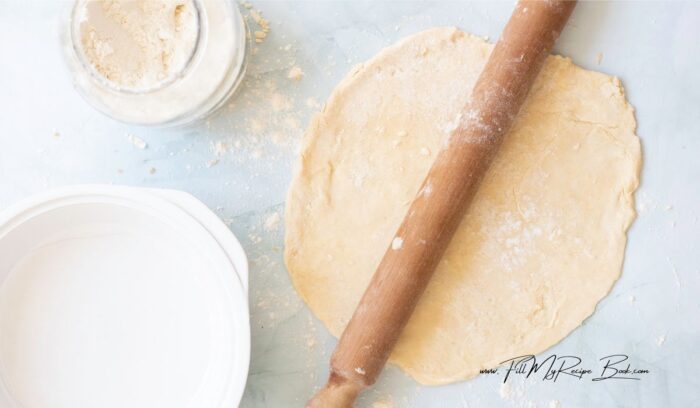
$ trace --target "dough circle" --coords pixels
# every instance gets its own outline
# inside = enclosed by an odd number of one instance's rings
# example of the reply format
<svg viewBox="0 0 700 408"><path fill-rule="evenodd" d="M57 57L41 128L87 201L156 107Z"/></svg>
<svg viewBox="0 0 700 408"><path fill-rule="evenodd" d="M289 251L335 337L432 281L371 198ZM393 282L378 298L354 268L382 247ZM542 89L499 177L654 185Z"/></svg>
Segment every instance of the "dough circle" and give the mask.
<svg viewBox="0 0 700 408"><path fill-rule="evenodd" d="M526 102L390 359L422 384L441 384L466 379L513 357L541 352L558 342L589 317L620 275L626 241L626 232L634 218L634 193L639 181L641 153L633 112L616 78L578 68L568 58L549 57ZM324 108L311 123L303 141L300 161L287 200L285 262L297 291L332 334L339 337L444 140L454 125L493 46L478 38L453 28L436 28L410 36L357 67L337 86Z"/></svg>

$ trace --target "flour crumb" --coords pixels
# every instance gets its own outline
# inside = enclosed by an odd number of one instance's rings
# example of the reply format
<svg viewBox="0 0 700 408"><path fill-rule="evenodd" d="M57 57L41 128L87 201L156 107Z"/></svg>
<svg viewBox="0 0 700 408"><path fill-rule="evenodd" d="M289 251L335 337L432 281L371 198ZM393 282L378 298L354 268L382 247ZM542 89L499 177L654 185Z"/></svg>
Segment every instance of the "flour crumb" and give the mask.
<svg viewBox="0 0 700 408"><path fill-rule="evenodd" d="M399 237L395 237L392 242L391 247L394 250L398 250L402 248L403 244L403 238Z"/></svg>
<svg viewBox="0 0 700 408"><path fill-rule="evenodd" d="M132 134L127 134L127 139L132 145L141 150L147 149L148 145L148 144L142 139Z"/></svg>
<svg viewBox="0 0 700 408"><path fill-rule="evenodd" d="M372 408L392 408L393 406L391 399L387 398L383 398L372 403Z"/></svg>
<svg viewBox="0 0 700 408"><path fill-rule="evenodd" d="M206 164L205 164L207 168L210 168L215 166L219 163L219 159L217 158L209 160Z"/></svg>
<svg viewBox="0 0 700 408"><path fill-rule="evenodd" d="M266 33L269 32L269 21L262 17L262 13L258 10L254 10L250 9L250 15L256 24L260 27L262 31Z"/></svg>
<svg viewBox="0 0 700 408"><path fill-rule="evenodd" d="M274 231L278 229L280 222L281 218L279 213L278 212L274 212L267 217L264 223L264 229L267 231Z"/></svg>
<svg viewBox="0 0 700 408"><path fill-rule="evenodd" d="M52 137L55 139L59 139L61 136L60 132L56 129L52 129Z"/></svg>
<svg viewBox="0 0 700 408"><path fill-rule="evenodd" d="M150 167L148 172L152 175L156 173L156 171L157 171L155 167Z"/></svg>
<svg viewBox="0 0 700 408"><path fill-rule="evenodd" d="M270 29L269 21L262 17L261 12L252 8L252 5L249 9L249 17L256 23L260 30L256 30L253 32L253 36L255 43L260 44L266 39ZM256 52L257 48L253 50L253 54Z"/></svg>
<svg viewBox="0 0 700 408"><path fill-rule="evenodd" d="M356 367L354 371L361 375L365 375L365 373L366 373L364 369L360 367Z"/></svg>
<svg viewBox="0 0 700 408"><path fill-rule="evenodd" d="M431 195L432 191L432 183L428 182L423 188L421 192L422 195L426 196L426 197Z"/></svg>
<svg viewBox="0 0 700 408"><path fill-rule="evenodd" d="M636 301L636 297L634 295L630 295L629 298L628 297L630 303L634 303Z"/></svg>
<svg viewBox="0 0 700 408"><path fill-rule="evenodd" d="M212 144L212 150L214 154L218 157L220 157L226 154L227 153L229 148L227 144L221 141L218 141Z"/></svg>
<svg viewBox="0 0 700 408"><path fill-rule="evenodd" d="M274 93L271 98L270 102L273 110L277 112L290 110L292 106L290 100L283 95L279 93Z"/></svg>
<svg viewBox="0 0 700 408"><path fill-rule="evenodd" d="M265 39L267 35L268 34L264 31L260 30L254 32L255 40L256 43L262 43Z"/></svg>
<svg viewBox="0 0 700 408"><path fill-rule="evenodd" d="M298 66L294 66L288 71L287 78L295 81L299 81L304 77L304 73L302 69Z"/></svg>
<svg viewBox="0 0 700 408"><path fill-rule="evenodd" d="M673 205L667 205L664 207L664 211L671 211L673 209Z"/></svg>
<svg viewBox="0 0 700 408"><path fill-rule="evenodd" d="M316 342L315 338L312 337L308 337L306 340L306 345L307 349L312 349L315 347L316 343Z"/></svg>
<svg viewBox="0 0 700 408"><path fill-rule="evenodd" d="M556 400L551 400L548 405L548 408L561 408L561 404L560 401Z"/></svg>
<svg viewBox="0 0 700 408"><path fill-rule="evenodd" d="M663 336L659 336L656 340L656 345L659 347L663 345L665 343L666 339L667 336L665 335L661 335Z"/></svg>
<svg viewBox="0 0 700 408"><path fill-rule="evenodd" d="M259 236L255 234L249 234L248 238L254 245L260 243L262 240L263 239Z"/></svg>
<svg viewBox="0 0 700 408"><path fill-rule="evenodd" d="M311 97L310 97L306 99L306 105L307 107L316 109L320 108L320 104L315 98Z"/></svg>

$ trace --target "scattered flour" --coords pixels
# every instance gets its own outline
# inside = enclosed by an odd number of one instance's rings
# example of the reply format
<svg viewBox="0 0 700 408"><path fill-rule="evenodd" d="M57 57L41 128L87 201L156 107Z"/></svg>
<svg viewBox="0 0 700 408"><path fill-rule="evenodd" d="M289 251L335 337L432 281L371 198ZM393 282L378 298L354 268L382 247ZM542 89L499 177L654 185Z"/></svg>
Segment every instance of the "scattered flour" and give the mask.
<svg viewBox="0 0 700 408"><path fill-rule="evenodd" d="M279 228L281 217L279 212L274 212L267 217L264 223L264 229L267 231L275 231Z"/></svg>
<svg viewBox="0 0 700 408"><path fill-rule="evenodd" d="M249 16L257 25L260 29L254 31L254 39L257 44L262 43L266 38L270 30L270 26L269 21L262 17L262 13L258 10L252 9L252 5L249 9Z"/></svg>
<svg viewBox="0 0 700 408"><path fill-rule="evenodd" d="M306 99L306 105L307 107L317 109L321 107L321 105L315 98L311 97L310 97Z"/></svg>
<svg viewBox="0 0 700 408"><path fill-rule="evenodd" d="M287 78L297 81L299 81L303 78L304 74L303 70L297 66L293 66L289 71L287 75Z"/></svg>
<svg viewBox="0 0 700 408"><path fill-rule="evenodd" d="M132 134L127 134L127 140L134 146L139 149L143 150L147 148L148 144L142 139Z"/></svg>
<svg viewBox="0 0 700 408"><path fill-rule="evenodd" d="M291 109L292 104L289 98L284 95L280 93L273 93L271 97L271 105L274 111L278 112L281 111L286 111Z"/></svg>
<svg viewBox="0 0 700 408"><path fill-rule="evenodd" d="M431 182L427 182L421 191L421 194L426 197L431 195L432 194L433 186Z"/></svg>
<svg viewBox="0 0 700 408"><path fill-rule="evenodd" d="M218 141L212 144L212 150L216 157L220 157L224 155L228 152L229 148L229 147L225 142L221 141Z"/></svg>
<svg viewBox="0 0 700 408"><path fill-rule="evenodd" d="M372 408L391 408L394 406L392 400L389 398L383 398L372 403Z"/></svg>

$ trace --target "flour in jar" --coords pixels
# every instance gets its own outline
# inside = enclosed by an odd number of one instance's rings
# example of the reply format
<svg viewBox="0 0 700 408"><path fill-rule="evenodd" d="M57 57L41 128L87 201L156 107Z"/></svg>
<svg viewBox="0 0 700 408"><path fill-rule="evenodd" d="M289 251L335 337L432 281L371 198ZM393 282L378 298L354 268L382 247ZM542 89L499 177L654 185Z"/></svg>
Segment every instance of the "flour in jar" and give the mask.
<svg viewBox="0 0 700 408"><path fill-rule="evenodd" d="M80 46L91 68L111 85L123 90L142 91L155 88L175 78L187 65L196 47L199 29L197 9L192 0L87 0L78 4Z"/></svg>

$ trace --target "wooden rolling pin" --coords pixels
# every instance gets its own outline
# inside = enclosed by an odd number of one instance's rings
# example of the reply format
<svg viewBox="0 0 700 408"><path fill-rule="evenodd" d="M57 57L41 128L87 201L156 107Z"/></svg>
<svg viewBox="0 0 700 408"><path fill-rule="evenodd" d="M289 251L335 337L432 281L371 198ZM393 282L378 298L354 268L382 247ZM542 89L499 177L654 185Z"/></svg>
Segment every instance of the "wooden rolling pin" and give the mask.
<svg viewBox="0 0 700 408"><path fill-rule="evenodd" d="M356 398L361 391L375 382L431 277L503 140L552 48L575 6L575 1L550 0L546 1L519 1L474 88L471 97L463 111L459 125L450 136L445 147L438 155L400 227L341 337L331 360L331 373L327 384L309 401L308 406L325 408L352 407Z"/></svg>

